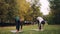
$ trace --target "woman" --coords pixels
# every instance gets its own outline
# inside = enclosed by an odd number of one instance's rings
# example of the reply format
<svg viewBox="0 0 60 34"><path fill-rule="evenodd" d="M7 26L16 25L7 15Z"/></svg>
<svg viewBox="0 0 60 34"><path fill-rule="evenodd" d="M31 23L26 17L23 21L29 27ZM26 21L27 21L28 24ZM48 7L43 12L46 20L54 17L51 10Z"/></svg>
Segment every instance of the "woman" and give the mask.
<svg viewBox="0 0 60 34"><path fill-rule="evenodd" d="M15 19L16 25L16 29L18 33L20 26L20 22L19 18L20 20L19 16L16 16Z"/></svg>
<svg viewBox="0 0 60 34"><path fill-rule="evenodd" d="M39 30L43 31L44 26L45 22L43 18L41 17L37 17L37 19L39 23L38 22Z"/></svg>
<svg viewBox="0 0 60 34"><path fill-rule="evenodd" d="M24 18L22 17L20 17L20 31L22 31L24 20Z"/></svg>

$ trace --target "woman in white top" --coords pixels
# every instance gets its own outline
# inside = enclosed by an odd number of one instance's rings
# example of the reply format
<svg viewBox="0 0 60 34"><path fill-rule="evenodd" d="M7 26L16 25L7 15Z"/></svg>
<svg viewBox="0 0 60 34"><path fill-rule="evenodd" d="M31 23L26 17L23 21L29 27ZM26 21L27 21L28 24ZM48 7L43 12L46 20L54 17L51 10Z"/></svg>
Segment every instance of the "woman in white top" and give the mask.
<svg viewBox="0 0 60 34"><path fill-rule="evenodd" d="M43 31L43 29L45 22L43 18L41 17L37 17L38 22L39 30Z"/></svg>

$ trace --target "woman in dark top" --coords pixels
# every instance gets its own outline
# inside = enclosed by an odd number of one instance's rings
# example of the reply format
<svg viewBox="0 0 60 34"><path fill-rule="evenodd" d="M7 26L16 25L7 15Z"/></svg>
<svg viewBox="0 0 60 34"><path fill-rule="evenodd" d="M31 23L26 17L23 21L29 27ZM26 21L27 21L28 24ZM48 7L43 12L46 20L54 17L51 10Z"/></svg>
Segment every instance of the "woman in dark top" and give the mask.
<svg viewBox="0 0 60 34"><path fill-rule="evenodd" d="M17 15L15 18L16 26L17 33L19 31L20 25L20 20L18 19L20 19Z"/></svg>

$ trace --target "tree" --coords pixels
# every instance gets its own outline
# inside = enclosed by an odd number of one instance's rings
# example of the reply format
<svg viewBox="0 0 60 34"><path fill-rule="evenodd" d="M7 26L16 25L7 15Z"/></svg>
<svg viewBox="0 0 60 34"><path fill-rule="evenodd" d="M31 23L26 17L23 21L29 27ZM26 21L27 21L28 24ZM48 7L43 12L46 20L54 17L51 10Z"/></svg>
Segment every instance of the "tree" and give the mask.
<svg viewBox="0 0 60 34"><path fill-rule="evenodd" d="M0 0L0 13L1 19L0 23L1 21L5 22L9 20L11 22L15 16L15 13L17 9L16 6L16 1L14 0Z"/></svg>
<svg viewBox="0 0 60 34"><path fill-rule="evenodd" d="M27 0L17 0L17 4L19 11L19 15L24 17L26 21L27 20L31 20L38 15L41 15L40 11L39 6L36 6L37 1L35 0L33 1L35 1L34 4L30 5L30 3L28 2L25 1ZM35 6L34 7L34 5L35 5Z"/></svg>
<svg viewBox="0 0 60 34"><path fill-rule="evenodd" d="M48 17L52 19L51 20L49 19L51 22L48 23L55 24L60 24L60 0L53 0L51 1L50 2L51 6L49 7L51 8L50 17Z"/></svg>
<svg viewBox="0 0 60 34"><path fill-rule="evenodd" d="M40 5L36 6L38 4L39 0L34 0L34 1L31 6L32 12L33 10L32 15L34 21L35 21L37 16L42 16L42 13L40 11Z"/></svg>
<svg viewBox="0 0 60 34"><path fill-rule="evenodd" d="M13 23L15 15L16 16L20 16L21 18L21 16L26 19L28 20L32 20L34 18L38 15L38 16L41 15L40 11L39 6L36 6L37 2L38 1L34 0L35 1L31 7L30 8L30 3L27 3L26 0L0 0L0 14L1 18L0 16L1 19L0 20L3 20L4 22L8 22L8 21Z"/></svg>

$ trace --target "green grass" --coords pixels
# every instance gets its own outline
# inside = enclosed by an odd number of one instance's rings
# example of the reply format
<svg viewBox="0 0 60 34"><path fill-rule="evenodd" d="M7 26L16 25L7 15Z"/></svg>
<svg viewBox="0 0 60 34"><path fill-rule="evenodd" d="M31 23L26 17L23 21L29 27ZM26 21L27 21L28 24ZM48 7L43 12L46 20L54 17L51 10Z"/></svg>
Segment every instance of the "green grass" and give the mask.
<svg viewBox="0 0 60 34"><path fill-rule="evenodd" d="M27 25L23 26L23 32L19 33L20 34L60 34L60 25L48 25L46 24L44 28L44 31L35 31L30 29L37 29L38 28L37 25ZM9 27L0 27L0 34L16 34L9 31L13 30L16 30L15 27L16 26L13 26Z"/></svg>

